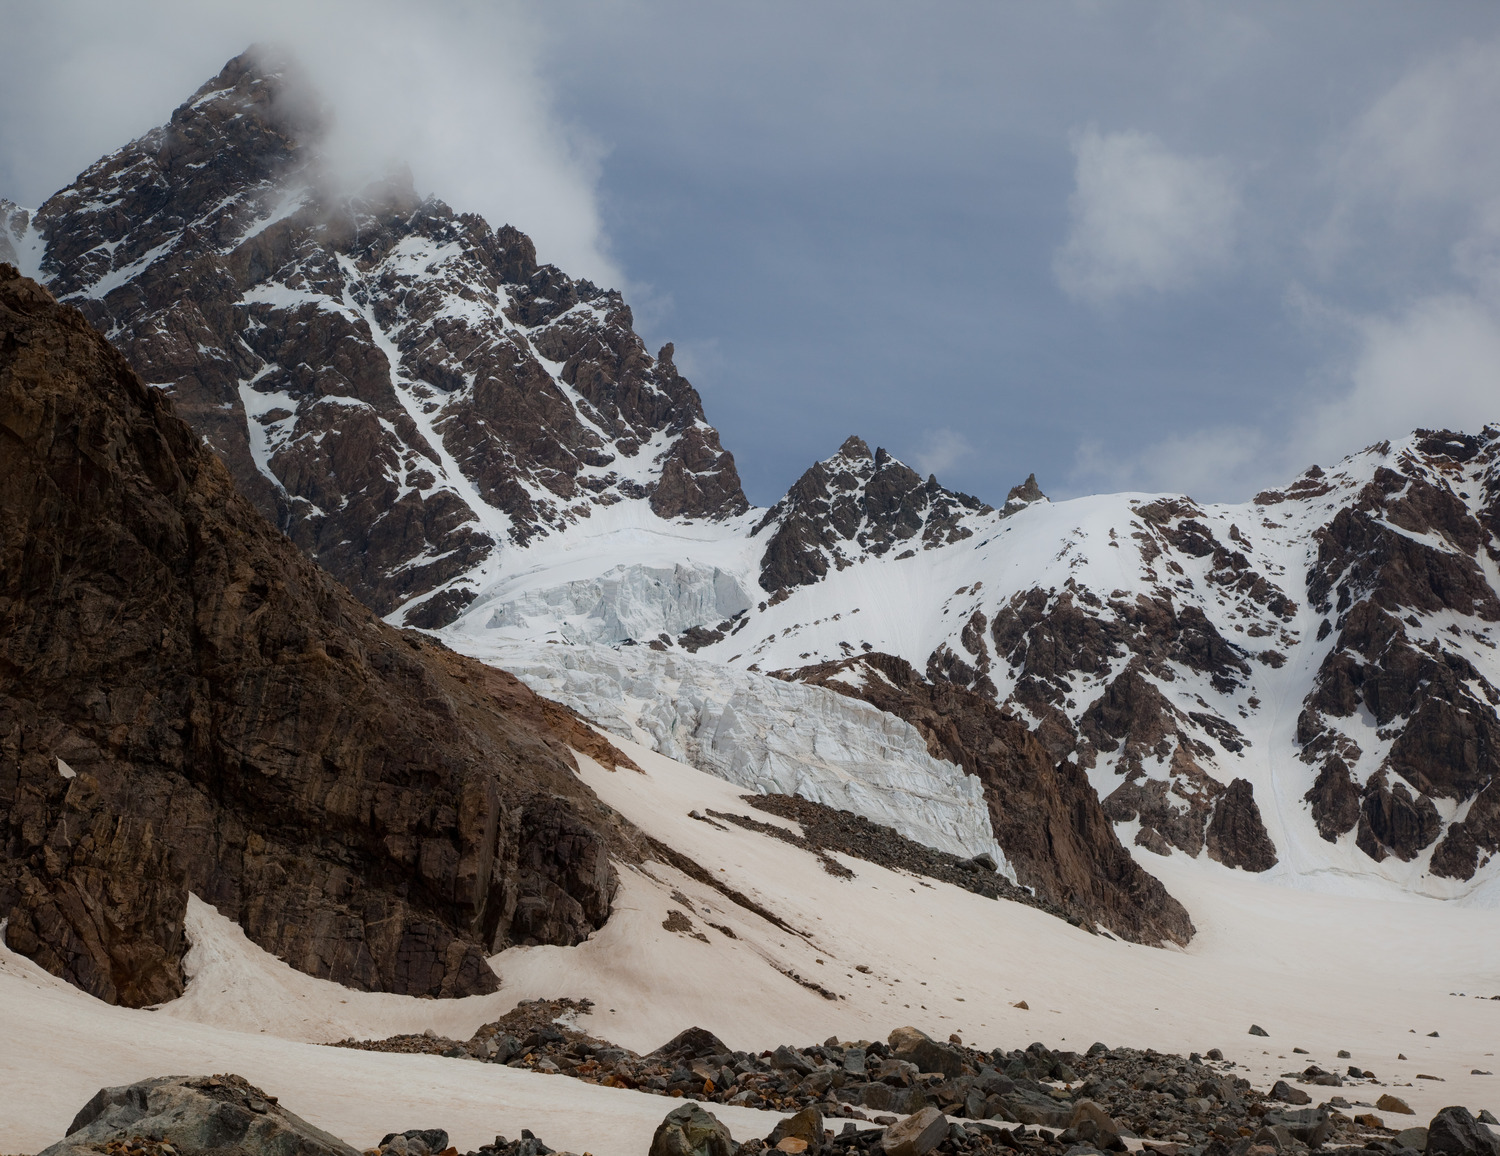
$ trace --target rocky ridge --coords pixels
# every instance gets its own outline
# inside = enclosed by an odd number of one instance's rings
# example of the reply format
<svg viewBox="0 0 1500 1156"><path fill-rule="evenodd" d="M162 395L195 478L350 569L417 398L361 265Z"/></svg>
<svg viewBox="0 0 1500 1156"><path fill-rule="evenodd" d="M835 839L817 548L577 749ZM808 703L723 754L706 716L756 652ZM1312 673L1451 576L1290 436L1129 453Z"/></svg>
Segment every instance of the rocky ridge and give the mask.
<svg viewBox="0 0 1500 1156"><path fill-rule="evenodd" d="M612 765L623 757L564 708L538 698L510 676L384 624L259 515L161 391L148 387L81 314L0 264L0 749L0 910L7 946L100 999L139 1008L182 993L183 915L191 891L240 923L252 941L304 972L368 990L447 997L496 990L486 955L512 942L578 943L606 920L616 882L610 854L635 855L635 836L576 780L570 745Z"/></svg>
<svg viewBox="0 0 1500 1156"><path fill-rule="evenodd" d="M152 380L171 384L179 408L264 510L383 616L431 628L466 651L487 633L691 652L709 663L783 672L876 650L1003 706L1033 730L1054 761L1084 773L1122 837L1147 852L1208 857L1242 871L1314 873L1334 863L1443 897L1494 883L1500 830L1494 781L1497 567L1496 432L1421 431L1232 506L1207 506L1182 496L1115 495L1051 504L1031 476L997 509L948 490L856 437L806 472L771 510L749 512L728 457L667 350L648 355L619 296L538 263L525 236L415 197L400 177L350 195L329 183L318 153L324 115L289 67L253 53L237 58L157 130L102 160L35 214L0 205L0 244L86 311ZM667 581L657 541L637 560L609 531L624 524L672 545ZM602 541L596 573L579 575L576 550ZM554 558L575 559L565 580L548 577ZM1301 713L1294 731L1279 720L1288 700Z"/></svg>

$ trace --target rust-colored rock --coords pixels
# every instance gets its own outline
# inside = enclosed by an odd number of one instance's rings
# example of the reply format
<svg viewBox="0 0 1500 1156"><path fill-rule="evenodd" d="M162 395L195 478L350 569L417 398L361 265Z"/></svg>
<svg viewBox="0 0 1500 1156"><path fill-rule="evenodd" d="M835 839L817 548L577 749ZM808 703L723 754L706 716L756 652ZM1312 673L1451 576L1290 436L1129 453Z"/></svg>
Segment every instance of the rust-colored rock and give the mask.
<svg viewBox="0 0 1500 1156"><path fill-rule="evenodd" d="M609 848L630 852L631 838L575 779L567 746L592 742L595 757L610 755L590 729L503 674L385 625L260 516L160 390L148 388L78 311L57 305L42 288L0 265L0 806L0 909L9 946L103 1000L141 1007L182 991L183 915L190 890L239 922L253 941L305 972L363 989L443 996L487 992L497 985L485 955L513 941L575 944L606 920L615 883Z"/></svg>
<svg viewBox="0 0 1500 1156"><path fill-rule="evenodd" d="M1258 873L1268 870L1278 862L1274 845L1265 828L1249 782L1241 777L1233 780L1217 802L1206 832L1206 847L1211 857L1227 866Z"/></svg>
<svg viewBox="0 0 1500 1156"><path fill-rule="evenodd" d="M1339 510L1318 536L1318 555L1307 584L1315 609L1336 619L1321 635L1339 631L1304 701L1296 732L1304 760L1321 764L1318 777L1307 796L1320 832L1328 840L1355 828L1357 846L1376 861L1391 855L1409 861L1441 838L1430 867L1436 875L1470 879L1484 855L1500 852L1500 818L1494 785L1500 776L1500 693L1462 653L1422 639L1420 613L1458 616L1450 632L1463 638L1459 622L1476 619L1479 625L1500 621L1500 597L1487 579L1481 553L1495 554L1493 510L1500 508L1500 488L1492 465L1484 485L1490 501L1473 514L1452 480L1457 468L1493 459L1493 433L1483 438L1441 431L1419 431L1415 449L1378 468L1352 504ZM1340 720L1352 718L1368 710L1388 745L1378 771L1361 787L1347 771L1362 753ZM1446 833L1434 800L1473 801L1465 820L1451 825Z"/></svg>

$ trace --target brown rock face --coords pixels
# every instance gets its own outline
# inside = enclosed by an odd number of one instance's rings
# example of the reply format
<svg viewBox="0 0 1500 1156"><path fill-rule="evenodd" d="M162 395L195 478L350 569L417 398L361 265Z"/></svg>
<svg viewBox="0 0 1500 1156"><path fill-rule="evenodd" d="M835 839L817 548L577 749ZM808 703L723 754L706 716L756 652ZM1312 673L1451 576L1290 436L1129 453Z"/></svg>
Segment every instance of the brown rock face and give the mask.
<svg viewBox="0 0 1500 1156"><path fill-rule="evenodd" d="M996 839L1016 868L1018 880L1087 924L1099 923L1128 940L1147 943L1187 943L1195 931L1187 913L1156 879L1140 868L1121 845L1085 774L1070 762L1056 763L1023 723L1002 712L991 698L946 682L927 682L902 659L877 653L797 670L786 677L816 684L868 702L911 723L925 736L932 756L951 761L982 781ZM851 672L859 675L857 687L839 676Z"/></svg>
<svg viewBox="0 0 1500 1156"><path fill-rule="evenodd" d="M447 996L494 990L497 981L484 956L509 942L577 943L606 920L615 883L608 848L630 852L631 839L575 780L567 744L611 752L573 716L502 674L386 626L261 517L160 391L148 388L80 314L0 265L0 901L9 946L103 1000L140 1007L181 993L184 909L190 890L239 922L253 941L305 972L363 989Z"/></svg>
<svg viewBox="0 0 1500 1156"><path fill-rule="evenodd" d="M42 206L33 222L47 240L42 272L53 293L83 310L148 380L171 391L177 410L225 461L242 491L298 544L382 616L407 606L405 621L430 627L448 623L475 597L470 572L495 550L555 532L605 504L644 500L661 517L724 518L748 510L732 457L706 422L697 392L675 369L670 345L651 358L620 295L540 263L526 235L416 196L408 178L394 178L350 198L330 191L319 150L324 125L316 100L290 67L248 52L232 61L159 128L100 161Z"/></svg>
<svg viewBox="0 0 1500 1156"><path fill-rule="evenodd" d="M880 557L896 549L901 554L963 540L973 533L963 522L965 515L993 512L975 497L944 490L932 476L924 483L918 474L880 448L873 454L861 439L852 435L834 456L812 466L764 516L754 532L776 525L761 560L761 585L769 592L816 583L832 569L844 569L862 556Z"/></svg>

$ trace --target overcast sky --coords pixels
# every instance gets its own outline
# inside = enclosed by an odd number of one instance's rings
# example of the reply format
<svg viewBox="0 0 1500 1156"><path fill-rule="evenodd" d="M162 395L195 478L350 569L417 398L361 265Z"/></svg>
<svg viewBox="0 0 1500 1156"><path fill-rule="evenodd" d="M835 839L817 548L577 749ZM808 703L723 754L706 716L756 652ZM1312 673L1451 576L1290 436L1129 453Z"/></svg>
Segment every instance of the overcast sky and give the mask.
<svg viewBox="0 0 1500 1156"><path fill-rule="evenodd" d="M0 195L34 206L102 153L159 123L225 60L256 39L291 43L337 110L341 153L352 172L405 160L424 191L532 233L542 259L625 290L647 342L673 341L756 502L772 502L807 465L856 432L952 485L996 502L1031 470L1054 497L1112 489L1184 490L1202 499L1231 499L1415 426L1500 423L1500 9L1495 3L1268 2L826 3L553 3L514 8L490 3L0 3Z"/></svg>

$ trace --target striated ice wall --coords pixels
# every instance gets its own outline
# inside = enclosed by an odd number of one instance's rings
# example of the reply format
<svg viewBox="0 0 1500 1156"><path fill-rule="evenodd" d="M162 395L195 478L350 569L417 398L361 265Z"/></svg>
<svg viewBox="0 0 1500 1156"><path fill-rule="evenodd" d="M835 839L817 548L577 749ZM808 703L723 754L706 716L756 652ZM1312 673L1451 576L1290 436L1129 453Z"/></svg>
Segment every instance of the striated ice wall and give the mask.
<svg viewBox="0 0 1500 1156"><path fill-rule="evenodd" d="M967 857L987 851L1010 878L1015 876L994 838L980 782L950 763L932 758L915 727L868 704L824 689L724 667L678 653L633 648L617 651L603 646L514 642L449 636L449 644L516 675L536 692L571 706L606 729L755 792L792 794L864 816L925 845Z"/></svg>
<svg viewBox="0 0 1500 1156"><path fill-rule="evenodd" d="M525 593L500 603L491 612L485 628L513 637L536 637L555 632L568 642L587 642L614 645L630 640L651 640L664 633L674 639L691 626L720 623L753 606L752 598L736 577L716 567L690 563L666 567L618 565L599 576Z"/></svg>

